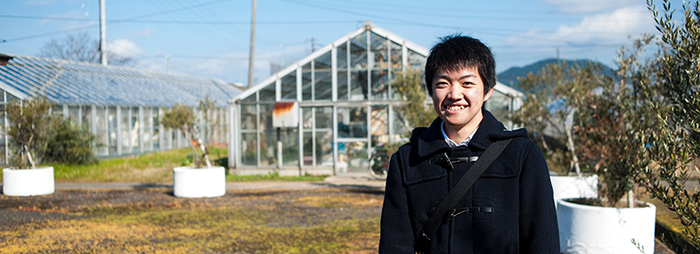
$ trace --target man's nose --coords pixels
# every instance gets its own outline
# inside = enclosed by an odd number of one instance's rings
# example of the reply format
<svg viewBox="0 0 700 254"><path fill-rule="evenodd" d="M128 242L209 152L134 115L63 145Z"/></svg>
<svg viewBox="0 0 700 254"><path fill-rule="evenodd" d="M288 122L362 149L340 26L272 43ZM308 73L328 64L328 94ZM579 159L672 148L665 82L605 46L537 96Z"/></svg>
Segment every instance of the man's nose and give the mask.
<svg viewBox="0 0 700 254"><path fill-rule="evenodd" d="M450 86L448 94L448 98L455 100L459 100L463 98L463 93L462 89L463 89L460 84L454 84Z"/></svg>

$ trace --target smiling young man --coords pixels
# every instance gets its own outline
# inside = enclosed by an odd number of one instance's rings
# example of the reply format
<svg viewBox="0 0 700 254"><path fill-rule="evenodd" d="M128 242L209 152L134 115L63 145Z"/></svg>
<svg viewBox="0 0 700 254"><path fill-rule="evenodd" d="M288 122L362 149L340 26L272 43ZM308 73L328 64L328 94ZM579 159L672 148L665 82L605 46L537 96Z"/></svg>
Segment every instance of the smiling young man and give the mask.
<svg viewBox="0 0 700 254"><path fill-rule="evenodd" d="M483 107L491 95L496 82L495 63L491 51L482 43L474 38L462 36L447 36L432 48L425 67L426 86L432 98L437 117L429 127L414 129L409 143L402 146L391 158L382 213L379 253L559 253L558 230L552 190L547 167L541 150L529 140L526 130L509 131ZM425 224L441 201L492 143L507 139L511 140L500 155L479 177L454 208L451 218L442 220L435 234L427 238L421 237Z"/></svg>

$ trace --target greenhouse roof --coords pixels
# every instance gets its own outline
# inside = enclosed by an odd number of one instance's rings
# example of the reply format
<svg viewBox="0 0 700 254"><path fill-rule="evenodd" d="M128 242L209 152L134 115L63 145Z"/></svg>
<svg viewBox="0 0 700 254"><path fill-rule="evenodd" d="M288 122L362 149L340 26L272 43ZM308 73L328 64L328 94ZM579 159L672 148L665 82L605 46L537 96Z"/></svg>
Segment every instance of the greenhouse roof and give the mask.
<svg viewBox="0 0 700 254"><path fill-rule="evenodd" d="M149 106L161 106L168 107L177 103L192 106L198 105L200 100L208 96L220 107L226 107L227 101L241 93L242 89L218 79L179 74L166 73L115 66L105 66L98 64L34 57L0 54L0 88L20 99L28 99L37 96L45 95L48 100L56 104L81 105Z"/></svg>

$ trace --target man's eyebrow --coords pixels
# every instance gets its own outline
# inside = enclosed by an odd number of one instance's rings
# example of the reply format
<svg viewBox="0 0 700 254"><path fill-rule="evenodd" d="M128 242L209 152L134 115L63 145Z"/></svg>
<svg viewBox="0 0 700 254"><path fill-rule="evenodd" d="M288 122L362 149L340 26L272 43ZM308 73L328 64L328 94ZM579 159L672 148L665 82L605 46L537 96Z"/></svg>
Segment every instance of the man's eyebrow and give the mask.
<svg viewBox="0 0 700 254"><path fill-rule="evenodd" d="M465 76L460 77L460 81L461 79L470 78L475 78L478 76L475 74L466 74L468 75L463 75Z"/></svg>
<svg viewBox="0 0 700 254"><path fill-rule="evenodd" d="M478 76L475 74L466 74L468 75L461 76L459 79L459 80L467 78L475 78ZM442 74L435 76L435 79L449 79L449 76L445 74Z"/></svg>

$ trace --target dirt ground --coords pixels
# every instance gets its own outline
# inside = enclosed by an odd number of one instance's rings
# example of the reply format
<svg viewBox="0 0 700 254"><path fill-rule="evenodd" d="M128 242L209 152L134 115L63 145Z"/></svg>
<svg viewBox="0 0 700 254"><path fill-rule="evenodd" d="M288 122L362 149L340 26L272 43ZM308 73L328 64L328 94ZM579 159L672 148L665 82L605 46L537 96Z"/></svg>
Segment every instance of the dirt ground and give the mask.
<svg viewBox="0 0 700 254"><path fill-rule="evenodd" d="M379 227L378 222L384 192L346 189L295 190L289 191L282 190L228 191L224 197L196 199L177 198L172 195L172 189L156 188L136 190L58 191L52 195L28 197L10 197L0 194L0 253L94 253L98 252L143 253L195 252L220 253L335 253L375 253L378 246ZM123 239L113 235L125 231L115 224L130 224L127 231L135 231L142 227L159 229L154 234L145 229L143 235L151 235L142 239L130 232L125 232ZM254 233L260 236L242 235L236 228L262 231ZM90 231L102 224L113 225L85 235L74 231ZM144 246L125 249L122 245L134 242ZM73 225L82 225L83 221L90 223L66 232ZM166 214L177 210L177 216ZM282 242L270 245L267 241ZM301 245L294 241L308 241ZM284 239L292 239L290 243L285 243ZM310 238L314 238L317 243L311 243ZM173 235L166 238L164 232ZM72 236L63 238L62 233ZM30 245L35 247L23 247L19 245ZM45 233L51 236L37 236ZM204 226L194 224L210 224ZM218 227L222 229L209 230Z"/></svg>

